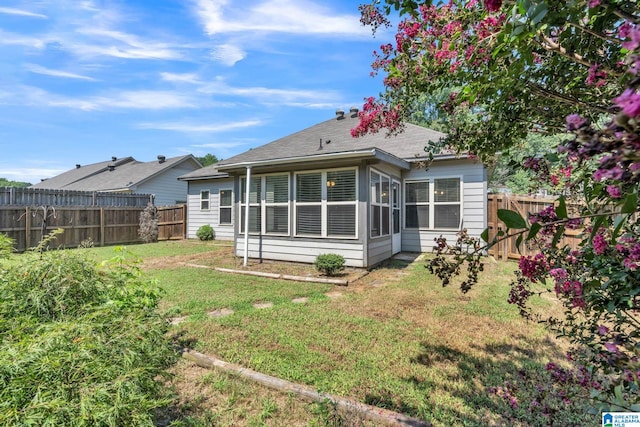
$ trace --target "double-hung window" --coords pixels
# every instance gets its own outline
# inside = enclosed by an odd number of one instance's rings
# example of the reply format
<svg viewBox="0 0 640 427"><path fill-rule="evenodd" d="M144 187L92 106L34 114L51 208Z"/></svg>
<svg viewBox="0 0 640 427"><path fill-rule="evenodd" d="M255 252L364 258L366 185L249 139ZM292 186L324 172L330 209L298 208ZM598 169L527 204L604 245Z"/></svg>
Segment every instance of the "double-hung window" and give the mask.
<svg viewBox="0 0 640 427"><path fill-rule="evenodd" d="M438 178L432 180L410 181L405 182L405 227L423 229L460 229L462 213L461 190L461 178Z"/></svg>
<svg viewBox="0 0 640 427"><path fill-rule="evenodd" d="M232 212L233 194L232 190L229 189L219 190L219 225L232 225Z"/></svg>
<svg viewBox="0 0 640 427"><path fill-rule="evenodd" d="M251 178L249 196L249 232L254 233L278 235L289 235L289 174L257 176ZM246 178L242 177L241 180L242 201L241 206L241 219L240 230L244 233L246 209Z"/></svg>
<svg viewBox="0 0 640 427"><path fill-rule="evenodd" d="M370 233L371 237L385 236L390 234L390 177L372 170L370 171L370 204L371 208L370 223Z"/></svg>
<svg viewBox="0 0 640 427"><path fill-rule="evenodd" d="M357 223L357 178L355 169L306 172L297 173L295 177L295 232L297 236L328 237L356 237Z"/></svg>
<svg viewBox="0 0 640 427"><path fill-rule="evenodd" d="M210 191L208 190L201 190L200 195L200 210L209 210L210 202Z"/></svg>

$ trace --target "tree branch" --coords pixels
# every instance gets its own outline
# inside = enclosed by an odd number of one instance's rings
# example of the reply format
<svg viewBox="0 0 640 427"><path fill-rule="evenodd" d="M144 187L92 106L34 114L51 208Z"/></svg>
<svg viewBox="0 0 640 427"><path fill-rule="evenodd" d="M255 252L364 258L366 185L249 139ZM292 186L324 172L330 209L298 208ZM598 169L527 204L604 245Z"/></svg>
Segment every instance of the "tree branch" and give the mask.
<svg viewBox="0 0 640 427"><path fill-rule="evenodd" d="M538 93L551 99L570 105L578 105L582 107L602 113L607 114L611 112L608 109L608 108L596 105L590 104L584 101L555 92L549 90L542 87L531 82L525 82L526 85Z"/></svg>
<svg viewBox="0 0 640 427"><path fill-rule="evenodd" d="M581 55L574 53L569 52L563 47L559 44L555 42L547 36L541 35L543 42L538 42L539 46L548 51L557 53L564 57L589 68L595 65L597 65L587 60ZM609 69L605 69L605 72L610 75L616 77L621 77L623 73Z"/></svg>

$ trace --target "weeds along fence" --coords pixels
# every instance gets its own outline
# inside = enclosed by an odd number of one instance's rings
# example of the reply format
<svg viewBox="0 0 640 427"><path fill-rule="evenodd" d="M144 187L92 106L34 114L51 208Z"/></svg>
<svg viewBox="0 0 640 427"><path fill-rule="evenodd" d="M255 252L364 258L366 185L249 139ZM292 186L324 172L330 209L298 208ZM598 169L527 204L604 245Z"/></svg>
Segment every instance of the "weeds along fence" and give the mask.
<svg viewBox="0 0 640 427"><path fill-rule="evenodd" d="M52 243L61 247L76 247L86 241L98 246L140 243L139 230L140 214L153 199L152 195L58 191L45 191L38 189L18 189L14 191L0 188L0 232L15 240L15 249L20 252L38 245L43 236L60 227L65 232ZM158 207L159 240L180 239L186 237L186 205Z"/></svg>
<svg viewBox="0 0 640 427"><path fill-rule="evenodd" d="M523 218L527 218L531 214L538 213L544 209L555 204L556 200L552 198L537 198L528 196L499 194L488 194L488 203L487 222L489 230L489 240L491 241L499 231L506 231L506 225L498 219L498 209L506 209L518 212ZM522 256L529 256L534 255L539 252L537 248L528 246L523 243L519 249L516 245L517 236L503 240L492 247L488 252L497 259L518 259ZM562 238L558 244L562 245L566 244L576 250L580 242L582 230L566 230Z"/></svg>

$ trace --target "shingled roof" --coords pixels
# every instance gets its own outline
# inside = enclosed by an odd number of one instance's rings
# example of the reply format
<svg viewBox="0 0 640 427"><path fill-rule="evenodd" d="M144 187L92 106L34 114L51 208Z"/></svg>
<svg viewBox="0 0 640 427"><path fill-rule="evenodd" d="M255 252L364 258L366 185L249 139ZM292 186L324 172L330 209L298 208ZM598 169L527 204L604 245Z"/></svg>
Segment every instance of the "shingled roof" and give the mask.
<svg viewBox="0 0 640 427"><path fill-rule="evenodd" d="M157 161L143 162L137 161L131 157L80 167L39 183L32 187L86 191L105 191L126 190L142 183L183 162L192 161L199 166L199 162L190 154L167 159L160 155ZM75 175L77 179L68 182L64 177ZM91 169L94 173L82 173Z"/></svg>
<svg viewBox="0 0 640 427"><path fill-rule="evenodd" d="M187 180L194 180L223 178L228 176L227 172L237 171L244 166L274 164L291 164L335 159L376 157L405 168L409 166L407 162L424 160L428 155L424 148L446 136L440 132L412 124L405 124L404 132L389 138L384 131L355 138L351 136L351 130L360 124L356 108L348 112L343 114L336 113L336 117L255 148L201 169L183 175L178 179ZM440 157L453 157L453 153L443 153Z"/></svg>

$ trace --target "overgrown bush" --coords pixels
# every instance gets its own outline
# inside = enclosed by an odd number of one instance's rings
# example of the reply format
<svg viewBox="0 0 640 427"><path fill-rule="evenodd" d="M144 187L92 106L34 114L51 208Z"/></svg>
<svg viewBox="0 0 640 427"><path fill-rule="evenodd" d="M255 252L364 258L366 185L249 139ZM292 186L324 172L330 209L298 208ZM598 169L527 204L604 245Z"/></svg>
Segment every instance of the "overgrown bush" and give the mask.
<svg viewBox="0 0 640 427"><path fill-rule="evenodd" d="M14 240L4 234L0 233L0 259L8 257L9 255L13 250L13 248Z"/></svg>
<svg viewBox="0 0 640 427"><path fill-rule="evenodd" d="M212 240L215 238L215 232L213 228L209 225L203 225L197 230L196 234L199 239L203 241L207 241Z"/></svg>
<svg viewBox="0 0 640 427"><path fill-rule="evenodd" d="M45 252L33 252L21 256L17 263L6 267L0 278L0 425L111 426L131 425L154 426L154 411L168 403L170 395L160 381L167 374L165 369L176 361L177 355L167 338L168 323L156 310L161 291L155 284L141 277L140 272L121 256L99 268L80 250L56 250Z"/></svg>
<svg viewBox="0 0 640 427"><path fill-rule="evenodd" d="M157 241L159 233L158 224L158 217L157 208L153 204L149 203L145 209L141 212L139 224L139 229L138 233L141 240L145 243L152 243Z"/></svg>
<svg viewBox="0 0 640 427"><path fill-rule="evenodd" d="M316 269L326 275L331 276L335 275L344 269L345 260L343 256L336 254L329 253L327 254L321 254L317 256L314 262Z"/></svg>

